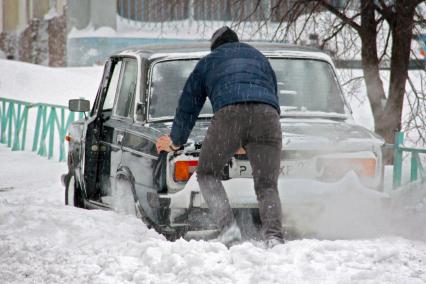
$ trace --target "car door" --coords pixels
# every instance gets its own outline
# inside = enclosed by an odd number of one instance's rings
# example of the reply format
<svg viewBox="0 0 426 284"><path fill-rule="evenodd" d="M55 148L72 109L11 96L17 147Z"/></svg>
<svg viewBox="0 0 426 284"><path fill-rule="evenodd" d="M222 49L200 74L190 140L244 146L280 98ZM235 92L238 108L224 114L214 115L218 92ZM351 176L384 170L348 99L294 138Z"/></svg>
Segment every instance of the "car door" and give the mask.
<svg viewBox="0 0 426 284"><path fill-rule="evenodd" d="M121 162L121 157L122 153L121 146L124 134L126 128L132 120L129 116L131 112L133 96L135 89L135 80L134 75L137 68L136 60L124 57L116 57L111 60L111 71L108 77L107 87L102 96L100 96L96 103L98 104L96 116L99 122L93 128L91 136L96 138L92 139L90 149L86 150L85 177L87 186L88 198L91 202L103 202L110 206L111 202L109 197L112 193L111 185L116 172Z"/></svg>
<svg viewBox="0 0 426 284"><path fill-rule="evenodd" d="M101 137L104 119L107 114L103 109L108 91L112 86L111 81L113 73L120 69L116 66L117 61L113 58L111 58L106 62L100 86L89 118L87 119L83 129L82 150L82 175L80 178L87 199L94 199L99 189L97 185L98 183L98 176L99 168L98 170L100 155L100 148Z"/></svg>
<svg viewBox="0 0 426 284"><path fill-rule="evenodd" d="M119 59L119 64L121 64L120 72L115 93L114 105L113 105L111 118L104 124L104 139L102 142L108 150L104 153L110 154L101 165L100 179L102 202L112 206L112 190L117 171L122 162L122 145L125 138L125 130L133 121L132 115L133 111L133 102L136 88L137 78L137 61L135 58L123 57Z"/></svg>

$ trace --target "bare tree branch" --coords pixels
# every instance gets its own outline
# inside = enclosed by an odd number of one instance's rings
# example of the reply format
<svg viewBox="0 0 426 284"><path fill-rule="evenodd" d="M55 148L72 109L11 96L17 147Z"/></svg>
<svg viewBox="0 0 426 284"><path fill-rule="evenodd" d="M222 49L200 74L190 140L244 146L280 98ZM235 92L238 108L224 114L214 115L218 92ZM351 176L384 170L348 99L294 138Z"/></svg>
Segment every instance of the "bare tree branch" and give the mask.
<svg viewBox="0 0 426 284"><path fill-rule="evenodd" d="M340 22L340 24L334 28L334 32L325 38L324 38L322 43L320 47L322 48L320 49L324 49L324 48L328 41L329 41L337 36L347 24L344 22Z"/></svg>
<svg viewBox="0 0 426 284"><path fill-rule="evenodd" d="M386 54L387 56L387 50L388 48L391 35L391 31L389 28L388 31L385 44L382 55L379 58L379 63L382 62L383 59Z"/></svg>
<svg viewBox="0 0 426 284"><path fill-rule="evenodd" d="M324 0L313 0L319 2L322 6L328 10L339 18L344 22L349 25L356 30L359 31L361 27L353 20L356 18L352 17L350 18L336 8L332 5Z"/></svg>
<svg viewBox="0 0 426 284"><path fill-rule="evenodd" d="M342 82L342 87L343 87L353 82L354 81L361 80L359 79L364 79L364 76L357 76L359 77L354 77L347 81L343 83Z"/></svg>

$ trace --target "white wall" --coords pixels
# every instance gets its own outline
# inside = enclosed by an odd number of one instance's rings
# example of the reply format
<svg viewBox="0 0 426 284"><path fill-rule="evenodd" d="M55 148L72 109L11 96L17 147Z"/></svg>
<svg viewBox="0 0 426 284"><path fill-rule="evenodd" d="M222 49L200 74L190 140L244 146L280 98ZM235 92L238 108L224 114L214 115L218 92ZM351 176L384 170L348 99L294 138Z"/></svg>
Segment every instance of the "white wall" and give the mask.
<svg viewBox="0 0 426 284"><path fill-rule="evenodd" d="M27 26L28 21L27 20L27 5L25 0L19 0L18 12L19 14L19 20L17 28L18 31L20 31L24 30Z"/></svg>
<svg viewBox="0 0 426 284"><path fill-rule="evenodd" d="M91 6L91 22L94 28L98 28L106 26L111 28L116 29L116 25L117 5L116 0L90 0Z"/></svg>

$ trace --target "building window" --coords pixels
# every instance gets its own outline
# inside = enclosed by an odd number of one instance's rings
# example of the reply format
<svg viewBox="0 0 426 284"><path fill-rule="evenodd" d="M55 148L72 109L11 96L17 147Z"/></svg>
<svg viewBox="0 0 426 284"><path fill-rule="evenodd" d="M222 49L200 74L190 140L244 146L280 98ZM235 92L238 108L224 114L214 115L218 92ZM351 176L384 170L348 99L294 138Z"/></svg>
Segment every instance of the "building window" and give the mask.
<svg viewBox="0 0 426 284"><path fill-rule="evenodd" d="M150 22L162 22L167 21L182 20L188 18L188 4L189 0L118 0L117 5L118 14L123 17L129 19L137 21Z"/></svg>

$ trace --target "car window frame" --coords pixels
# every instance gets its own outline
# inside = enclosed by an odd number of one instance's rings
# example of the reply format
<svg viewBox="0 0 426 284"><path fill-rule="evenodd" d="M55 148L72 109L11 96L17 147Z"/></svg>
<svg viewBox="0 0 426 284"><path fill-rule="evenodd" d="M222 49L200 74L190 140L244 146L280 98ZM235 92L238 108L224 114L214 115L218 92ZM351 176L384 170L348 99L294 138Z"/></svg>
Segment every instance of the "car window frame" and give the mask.
<svg viewBox="0 0 426 284"><path fill-rule="evenodd" d="M117 64L113 61L117 59L113 56L107 59L104 65L103 73L100 85L98 89L97 93L92 109L90 113L90 117L97 116L101 113L100 108L102 107L101 105L101 101L103 106L104 96L106 96L107 90L108 90L111 77L111 71L112 65L113 65ZM105 84L105 79L106 81L108 77L108 81L106 86Z"/></svg>
<svg viewBox="0 0 426 284"><path fill-rule="evenodd" d="M116 112L118 96L118 88L114 99L114 103L111 115L111 118L115 118L114 119L123 121L132 122L135 120L136 96L140 97L139 96L140 92L140 58L137 56L129 54L121 54L121 55L114 57L119 60L123 61L127 59L134 60L136 61L137 66L136 83L134 96L132 101L133 102L129 105L134 107L133 108L129 110L129 112L128 116L122 116L117 114ZM121 85L122 79L125 69L123 66L125 67L124 61L123 63L120 72L119 85L121 89Z"/></svg>
<svg viewBox="0 0 426 284"><path fill-rule="evenodd" d="M148 122L147 119L147 110L148 100L147 96L148 88L147 90L148 82L148 78L147 73L151 63L149 59L145 57L141 56L137 57L139 66L138 74L139 78L138 82L137 91L138 94L137 99L134 100L135 106L134 104L133 123L140 126ZM137 112L138 104L145 106L140 115L139 116Z"/></svg>
<svg viewBox="0 0 426 284"><path fill-rule="evenodd" d="M99 110L101 113L108 110L112 111L114 107L115 101L117 96L118 84L120 82L121 74L123 70L123 65L122 60L118 59L117 58L115 63L114 61L114 68L111 73L109 78L107 90L106 88L104 96L103 98L102 105L99 106ZM111 81L113 78L114 73L115 69L120 62L121 62L116 89L114 94L114 98L112 103L113 105L111 109L104 110L104 107L107 95L108 95L109 89L111 86Z"/></svg>

